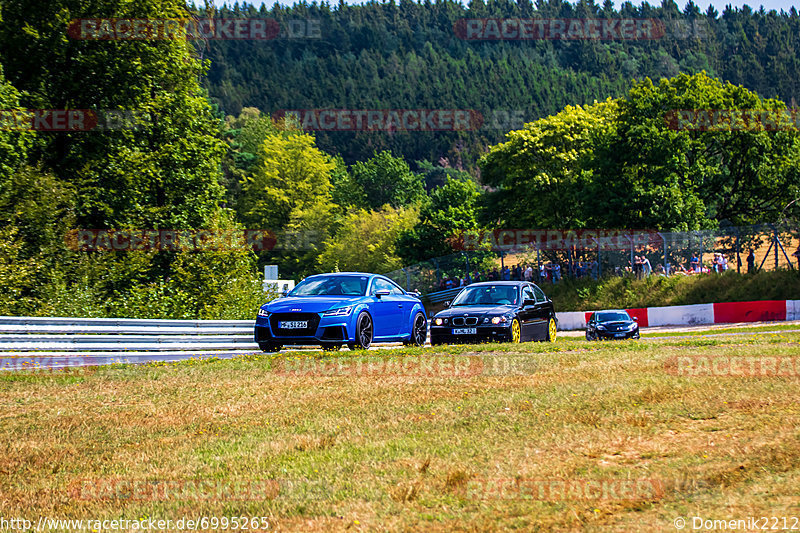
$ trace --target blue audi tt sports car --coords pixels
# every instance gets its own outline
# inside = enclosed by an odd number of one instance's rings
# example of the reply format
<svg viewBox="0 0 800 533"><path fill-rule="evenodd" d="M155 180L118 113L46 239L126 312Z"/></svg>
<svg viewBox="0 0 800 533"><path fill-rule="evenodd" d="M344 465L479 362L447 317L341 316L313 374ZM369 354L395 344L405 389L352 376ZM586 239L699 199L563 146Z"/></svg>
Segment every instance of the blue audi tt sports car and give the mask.
<svg viewBox="0 0 800 533"><path fill-rule="evenodd" d="M297 285L286 297L274 300L262 306L257 313L254 340L264 352L276 352L286 345L321 345L323 349L338 350L346 343L351 350L368 348L373 341L388 342L402 342L409 345L423 346L427 336L427 320L424 308L419 298L406 292L388 278L374 274L349 272L324 274L310 276Z"/></svg>

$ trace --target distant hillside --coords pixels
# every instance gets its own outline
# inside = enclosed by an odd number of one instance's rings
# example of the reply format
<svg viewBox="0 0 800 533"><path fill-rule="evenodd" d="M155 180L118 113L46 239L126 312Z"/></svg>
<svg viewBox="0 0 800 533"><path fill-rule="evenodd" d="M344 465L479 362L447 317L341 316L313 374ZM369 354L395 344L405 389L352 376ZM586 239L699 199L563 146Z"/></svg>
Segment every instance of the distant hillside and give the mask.
<svg viewBox="0 0 800 533"><path fill-rule="evenodd" d="M257 41L212 41L204 45L203 56L211 60L211 69L205 83L213 100L228 114L238 114L242 107L255 106L268 113L288 109L468 109L478 111L484 119L481 129L457 132L398 132L390 133L316 132L319 146L327 151L341 154L347 162L366 159L377 149L390 148L410 161L449 159L451 165L471 168L487 145L501 141L504 132L568 106L622 95L631 78L658 78L703 71L766 96L794 103L800 78L800 18L793 7L789 13L731 9L719 14L712 8L703 14L691 1L681 12L676 4L667 0L659 7L624 5L617 11L608 0L602 7L590 2L570 3L554 0L534 6L527 1L472 1L468 8L450 0L418 3L402 0L398 3L373 3L357 6L320 4L258 9L248 4L223 9L216 16L274 18L286 29L292 21L314 21L310 38L303 38L303 22L295 22L294 32L302 37ZM656 19L665 34L659 38L640 40L468 40L464 38L464 18Z"/></svg>

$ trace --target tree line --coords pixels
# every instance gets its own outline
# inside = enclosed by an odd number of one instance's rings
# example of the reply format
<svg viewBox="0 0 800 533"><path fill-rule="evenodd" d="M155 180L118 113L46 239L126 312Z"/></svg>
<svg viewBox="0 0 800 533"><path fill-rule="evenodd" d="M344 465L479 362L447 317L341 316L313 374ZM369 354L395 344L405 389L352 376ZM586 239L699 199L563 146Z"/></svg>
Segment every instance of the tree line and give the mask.
<svg viewBox="0 0 800 533"><path fill-rule="evenodd" d="M132 124L106 129L55 131L3 125L0 141L0 314L201 318L248 318L263 299L257 271L266 264L278 264L284 277L298 278L319 271L352 270L387 272L404 265L454 252L460 232L494 227L593 227L692 229L769 220L795 213L798 192L796 128L676 128L668 118L677 110L722 109L785 111L785 103L702 71L630 82L607 76L610 84L579 96L546 77L535 83L558 97L551 102L512 76L549 72L531 51L539 45L560 50L561 43L478 45L453 41L454 50L465 45L463 61L453 69L493 67L485 72L500 95L515 91L541 110L541 118L507 127L491 140L477 132L351 135L345 144L272 116L274 106L243 100L241 106L223 103L233 93L218 83L221 70L242 77L234 87L260 91L267 80L248 77L262 67L257 54L275 48L286 61L312 61L314 54L289 41L255 49L249 68L215 55L222 47L241 43L214 42L209 49L187 40L77 40L66 33L73 20L87 17L182 18L196 9L177 0L57 0L33 6L20 0L7 0L0 11L0 111L25 116L26 110L99 110L110 115L131 111ZM289 67L266 72L270 94L346 89L353 107L381 109L387 105L422 108L410 88L431 91L431 106L457 108L462 99L439 100L437 95L469 93L448 86L456 81L443 66L410 83L406 51L450 61L431 35L413 33L422 28L443 28L465 11L454 3L394 5L277 7L269 16L303 17L360 22L372 29L375 13L394 13L384 32L342 30L339 41L353 49L339 58L335 49L317 50L340 74L371 70L368 53L394 50L396 67L374 71L402 73L386 86L409 100L385 100L375 76L375 100L361 100L371 82L365 77L361 91L333 77L300 84ZM234 232L263 229L268 247L259 248L82 250L71 239L82 229ZM601 79L571 69L564 79ZM485 14L498 13L495 4L487 4ZM602 99L576 106L597 93ZM749 14L754 21L773 14ZM472 85L474 102L482 95Z"/></svg>
<svg viewBox="0 0 800 533"><path fill-rule="evenodd" d="M720 13L711 6L702 12L692 0L680 7L672 0L663 0L659 5L622 3L616 10L611 2L548 0L473 0L465 4L452 0L395 0L352 5L325 2L299 3L292 6L234 3L210 14L196 7L198 15L225 17L265 17L279 22L284 36L265 41L198 41L204 57L211 59L210 75L202 81L216 104L227 113L237 115L243 107L256 107L268 114L287 109L462 109L479 111L484 120L481 128L450 132L350 132L322 131L316 134L318 145L325 151L339 155L349 164L369 158L375 150L390 150L411 162L449 160L452 166L478 173L478 162L487 145L502 141L505 133L534 120L557 113L568 105L590 105L594 102L625 95L631 80L671 78L681 73L694 74L702 71L765 96L794 104L800 78L800 17L794 7L782 12L728 7ZM457 26L465 20L489 18L652 20L661 25L656 39L595 39L477 40L463 38ZM314 33L291 32L292 26L314 20Z"/></svg>

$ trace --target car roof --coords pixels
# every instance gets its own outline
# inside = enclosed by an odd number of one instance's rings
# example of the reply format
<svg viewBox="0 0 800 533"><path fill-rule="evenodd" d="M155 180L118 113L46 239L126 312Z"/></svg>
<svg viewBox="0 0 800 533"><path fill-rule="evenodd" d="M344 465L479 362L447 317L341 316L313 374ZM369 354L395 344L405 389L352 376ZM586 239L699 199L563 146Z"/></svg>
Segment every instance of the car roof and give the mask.
<svg viewBox="0 0 800 533"><path fill-rule="evenodd" d="M331 272L327 273L322 273L310 275L305 279L309 278L321 276L343 275L344 276L356 276L371 277L375 276L386 277L381 275L372 273L356 272Z"/></svg>
<svg viewBox="0 0 800 533"><path fill-rule="evenodd" d="M531 282L521 281L489 281L485 282L480 282L471 284L465 287L485 286L500 285L512 286L516 286L525 284L529 284Z"/></svg>
<svg viewBox="0 0 800 533"><path fill-rule="evenodd" d="M593 314L596 315L602 313L623 313L629 316L631 316L626 309L607 309L605 310L594 311Z"/></svg>
<svg viewBox="0 0 800 533"><path fill-rule="evenodd" d="M333 275L350 276L354 277L358 276L360 277L381 278L389 281L400 288L405 291L398 283L394 281L390 278L384 275L380 274L360 272L332 272L326 273L314 274L306 277L305 279L321 276L329 276Z"/></svg>

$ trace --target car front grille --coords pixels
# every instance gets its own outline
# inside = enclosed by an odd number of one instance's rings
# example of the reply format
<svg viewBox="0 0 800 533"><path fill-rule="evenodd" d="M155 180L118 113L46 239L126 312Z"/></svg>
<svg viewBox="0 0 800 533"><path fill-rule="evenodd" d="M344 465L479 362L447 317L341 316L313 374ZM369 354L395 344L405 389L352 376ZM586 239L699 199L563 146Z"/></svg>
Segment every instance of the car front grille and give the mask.
<svg viewBox="0 0 800 533"><path fill-rule="evenodd" d="M270 340L272 337L270 333L266 327L256 326L255 329L255 341L256 343Z"/></svg>
<svg viewBox="0 0 800 533"><path fill-rule="evenodd" d="M330 326L325 328L322 338L324 340L345 340L345 332L344 327L340 326Z"/></svg>
<svg viewBox="0 0 800 533"><path fill-rule="evenodd" d="M454 317L452 320L452 324L455 326L463 326L465 325L470 326L474 326L478 324L478 317Z"/></svg>
<svg viewBox="0 0 800 533"><path fill-rule="evenodd" d="M277 337L313 336L315 334L320 321L320 316L315 313L275 313L270 316L270 324L273 334ZM279 323L285 321L308 321L308 327L301 329L283 329L278 327Z"/></svg>

